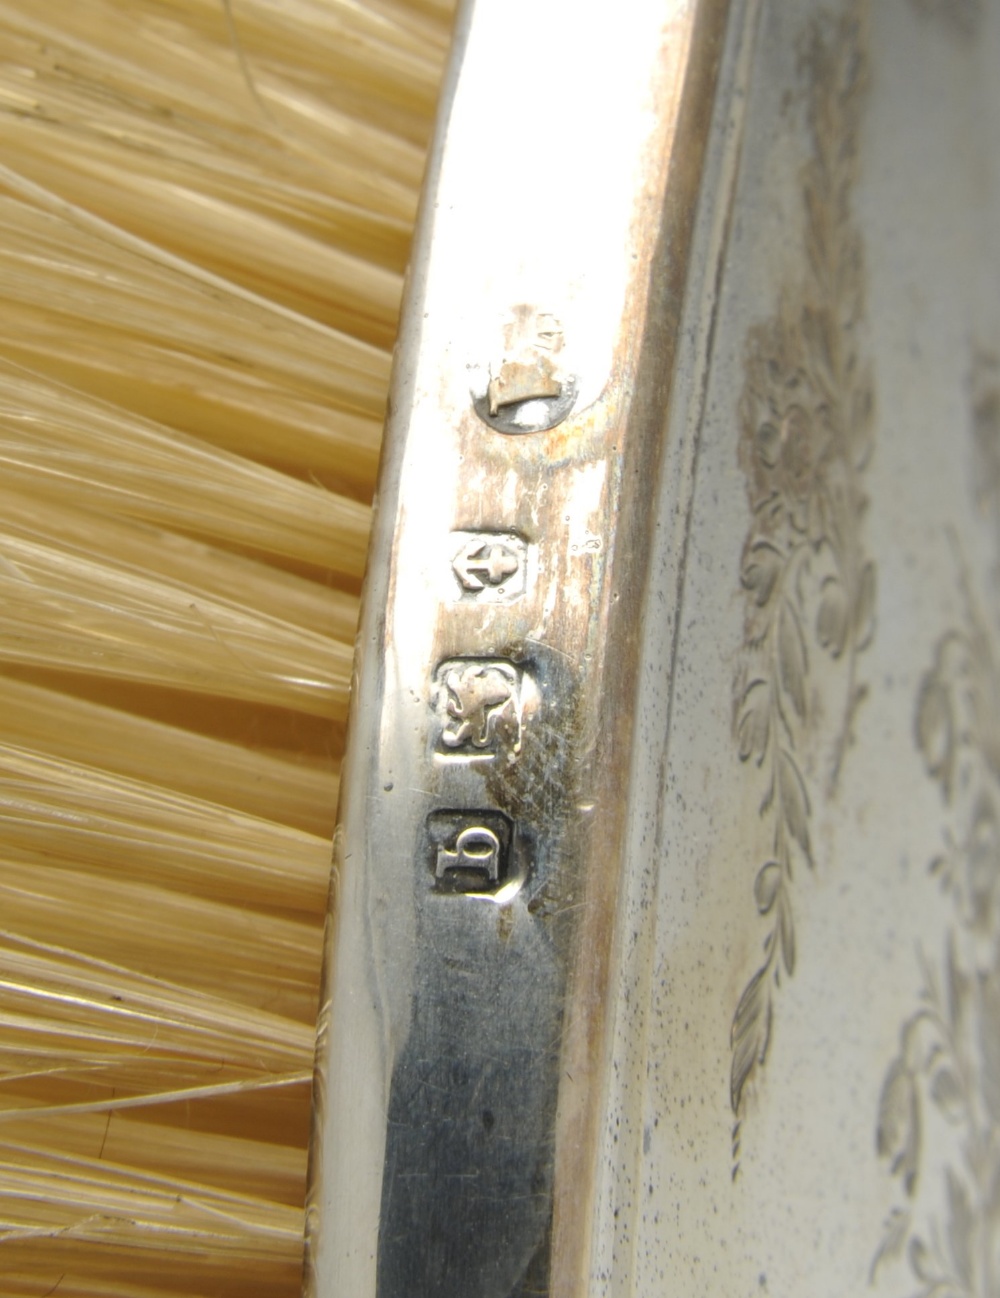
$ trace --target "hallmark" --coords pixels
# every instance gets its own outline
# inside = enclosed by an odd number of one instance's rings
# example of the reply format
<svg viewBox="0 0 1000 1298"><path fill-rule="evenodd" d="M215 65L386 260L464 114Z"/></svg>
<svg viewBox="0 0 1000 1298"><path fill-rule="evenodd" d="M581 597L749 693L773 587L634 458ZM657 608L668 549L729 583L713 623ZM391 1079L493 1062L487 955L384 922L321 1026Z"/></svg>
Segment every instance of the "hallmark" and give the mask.
<svg viewBox="0 0 1000 1298"><path fill-rule="evenodd" d="M452 659L444 662L437 668L432 699L439 726L436 748L439 754L471 759L490 760L501 755L512 761L520 754L524 721L537 705L537 692L529 676L509 661L498 659Z"/></svg>
<svg viewBox="0 0 1000 1298"><path fill-rule="evenodd" d="M494 894L502 888L510 876L511 824L503 814L492 810L469 811L442 810L430 813L427 823L427 836L436 891L451 894Z"/></svg>
<svg viewBox="0 0 1000 1298"><path fill-rule="evenodd" d="M459 598L470 602L489 603L501 603L513 601L524 594L527 586L527 570L528 548L524 540L515 534L494 532L454 532L451 541L461 547L453 551L452 570L460 591Z"/></svg>

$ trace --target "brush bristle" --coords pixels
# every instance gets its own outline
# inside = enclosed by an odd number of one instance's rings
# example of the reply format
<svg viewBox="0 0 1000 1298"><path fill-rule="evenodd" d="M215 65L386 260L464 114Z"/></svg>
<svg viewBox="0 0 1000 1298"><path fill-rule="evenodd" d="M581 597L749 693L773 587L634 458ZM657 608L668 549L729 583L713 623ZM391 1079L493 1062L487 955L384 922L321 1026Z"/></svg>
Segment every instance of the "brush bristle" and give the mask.
<svg viewBox="0 0 1000 1298"><path fill-rule="evenodd" d="M61 1298L291 1298L300 1285L311 1066L330 849L360 581L401 285L452 16L452 0L88 0L56 5L0 0L0 1164L0 1289L6 1298L59 1294Z"/></svg>

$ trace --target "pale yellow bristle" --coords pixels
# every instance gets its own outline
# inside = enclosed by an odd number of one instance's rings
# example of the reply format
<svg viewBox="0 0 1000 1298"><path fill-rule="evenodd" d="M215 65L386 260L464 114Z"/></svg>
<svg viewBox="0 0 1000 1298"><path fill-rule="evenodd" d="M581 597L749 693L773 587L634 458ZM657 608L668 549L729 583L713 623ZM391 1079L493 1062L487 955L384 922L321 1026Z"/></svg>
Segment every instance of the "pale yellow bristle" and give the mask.
<svg viewBox="0 0 1000 1298"><path fill-rule="evenodd" d="M355 627L391 350L427 143L450 33L453 0L0 0L0 1290L6 1298L292 1298L300 1284L311 1065L330 850Z"/></svg>

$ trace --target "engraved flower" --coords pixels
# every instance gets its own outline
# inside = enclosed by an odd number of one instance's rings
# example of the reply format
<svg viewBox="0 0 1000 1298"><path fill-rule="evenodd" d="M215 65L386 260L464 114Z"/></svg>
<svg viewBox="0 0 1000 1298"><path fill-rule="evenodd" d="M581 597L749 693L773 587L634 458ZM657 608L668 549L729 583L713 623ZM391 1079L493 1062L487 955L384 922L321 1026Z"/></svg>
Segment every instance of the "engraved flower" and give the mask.
<svg viewBox="0 0 1000 1298"><path fill-rule="evenodd" d="M918 1174L920 1159L921 1131L919 1100L912 1070L905 1056L906 1037L904 1033L904 1053L893 1062L885 1079L880 1100L876 1141L879 1154L890 1161L893 1174L901 1176L908 1193L912 1192Z"/></svg>
<svg viewBox="0 0 1000 1298"><path fill-rule="evenodd" d="M970 711L970 729L973 743L982 756L994 778L1000 781L1000 674L994 661L989 633L980 622L973 630L968 641L969 667L969 682L968 703Z"/></svg>
<svg viewBox="0 0 1000 1298"><path fill-rule="evenodd" d="M804 500L809 494L814 475L817 443L812 416L803 405L793 401L784 411L777 422L766 421L757 430L757 453L765 467L775 473L775 485L789 499Z"/></svg>
<svg viewBox="0 0 1000 1298"><path fill-rule="evenodd" d="M995 956L996 934L1000 928L1000 828L994 803L988 794L982 792L976 801L971 829L964 845L965 871L963 894L961 898L964 922L972 940L977 968L981 970L991 968Z"/></svg>
<svg viewBox="0 0 1000 1298"><path fill-rule="evenodd" d="M984 513L1000 514L1000 387L990 387L978 394L973 411L973 447L974 487L977 503ZM981 357L975 377L986 370L986 364ZM996 368L995 361L990 368Z"/></svg>
<svg viewBox="0 0 1000 1298"><path fill-rule="evenodd" d="M752 343L754 353L749 364L751 375L745 413L753 434L752 450L754 479L760 499L774 498L784 503L784 513L800 532L806 529L810 502L817 496L817 481L828 436L826 409L818 400L807 371L800 331L781 322L759 331Z"/></svg>
<svg viewBox="0 0 1000 1298"><path fill-rule="evenodd" d="M972 831L967 850L968 874L968 895L974 923L981 922L1000 877L1000 840L995 809L989 797L983 793L977 801Z"/></svg>

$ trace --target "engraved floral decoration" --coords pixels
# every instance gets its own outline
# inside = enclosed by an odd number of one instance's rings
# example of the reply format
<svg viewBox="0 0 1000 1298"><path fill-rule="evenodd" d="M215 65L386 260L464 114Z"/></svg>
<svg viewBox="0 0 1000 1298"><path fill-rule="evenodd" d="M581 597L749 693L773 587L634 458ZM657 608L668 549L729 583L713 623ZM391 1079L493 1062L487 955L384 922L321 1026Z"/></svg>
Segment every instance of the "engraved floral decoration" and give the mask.
<svg viewBox="0 0 1000 1298"><path fill-rule="evenodd" d="M972 417L972 492L979 512L991 521L995 530L996 551L1000 555L1000 361L995 353L981 351L975 356L971 377Z"/></svg>
<svg viewBox="0 0 1000 1298"><path fill-rule="evenodd" d="M851 199L857 171L858 136L865 82L862 6L854 3L841 19L817 23L804 55L812 154L802 173L805 220L805 263L799 284L786 288L774 317L750 330L747 342L745 384L740 407L741 455L753 520L743 551L742 582L746 595L746 641L735 683L734 728L740 759L760 772L763 789L758 810L770 828L769 856L758 867L752 895L766 927L763 960L742 993L732 1024L731 1104L735 1115L734 1160L748 1081L767 1059L777 988L795 970L796 942L792 895L796 872L813 864L810 824L812 801L807 780L817 765L825 768L827 796L835 787L855 710L863 692L856 679L856 658L872 636L876 575L861 542L866 501L860 480L871 453L874 402L871 372L862 354L865 279L861 238L852 220ZM810 675L819 656L834 669L821 682Z"/></svg>
<svg viewBox="0 0 1000 1298"><path fill-rule="evenodd" d="M1000 1292L1000 676L986 625L973 609L966 628L945 634L920 688L916 712L916 737L928 773L937 783L950 813L941 851L929 867L950 902L951 918L939 967L921 956L923 985L918 1006L901 1027L898 1053L886 1073L879 1105L876 1145L898 1183L900 1200L890 1213L872 1268L872 1279L892 1261L905 1259L914 1298L995 1298ZM928 1154L931 1145L947 1150L944 1159ZM931 1129L945 1134L932 1143L924 1138Z"/></svg>

